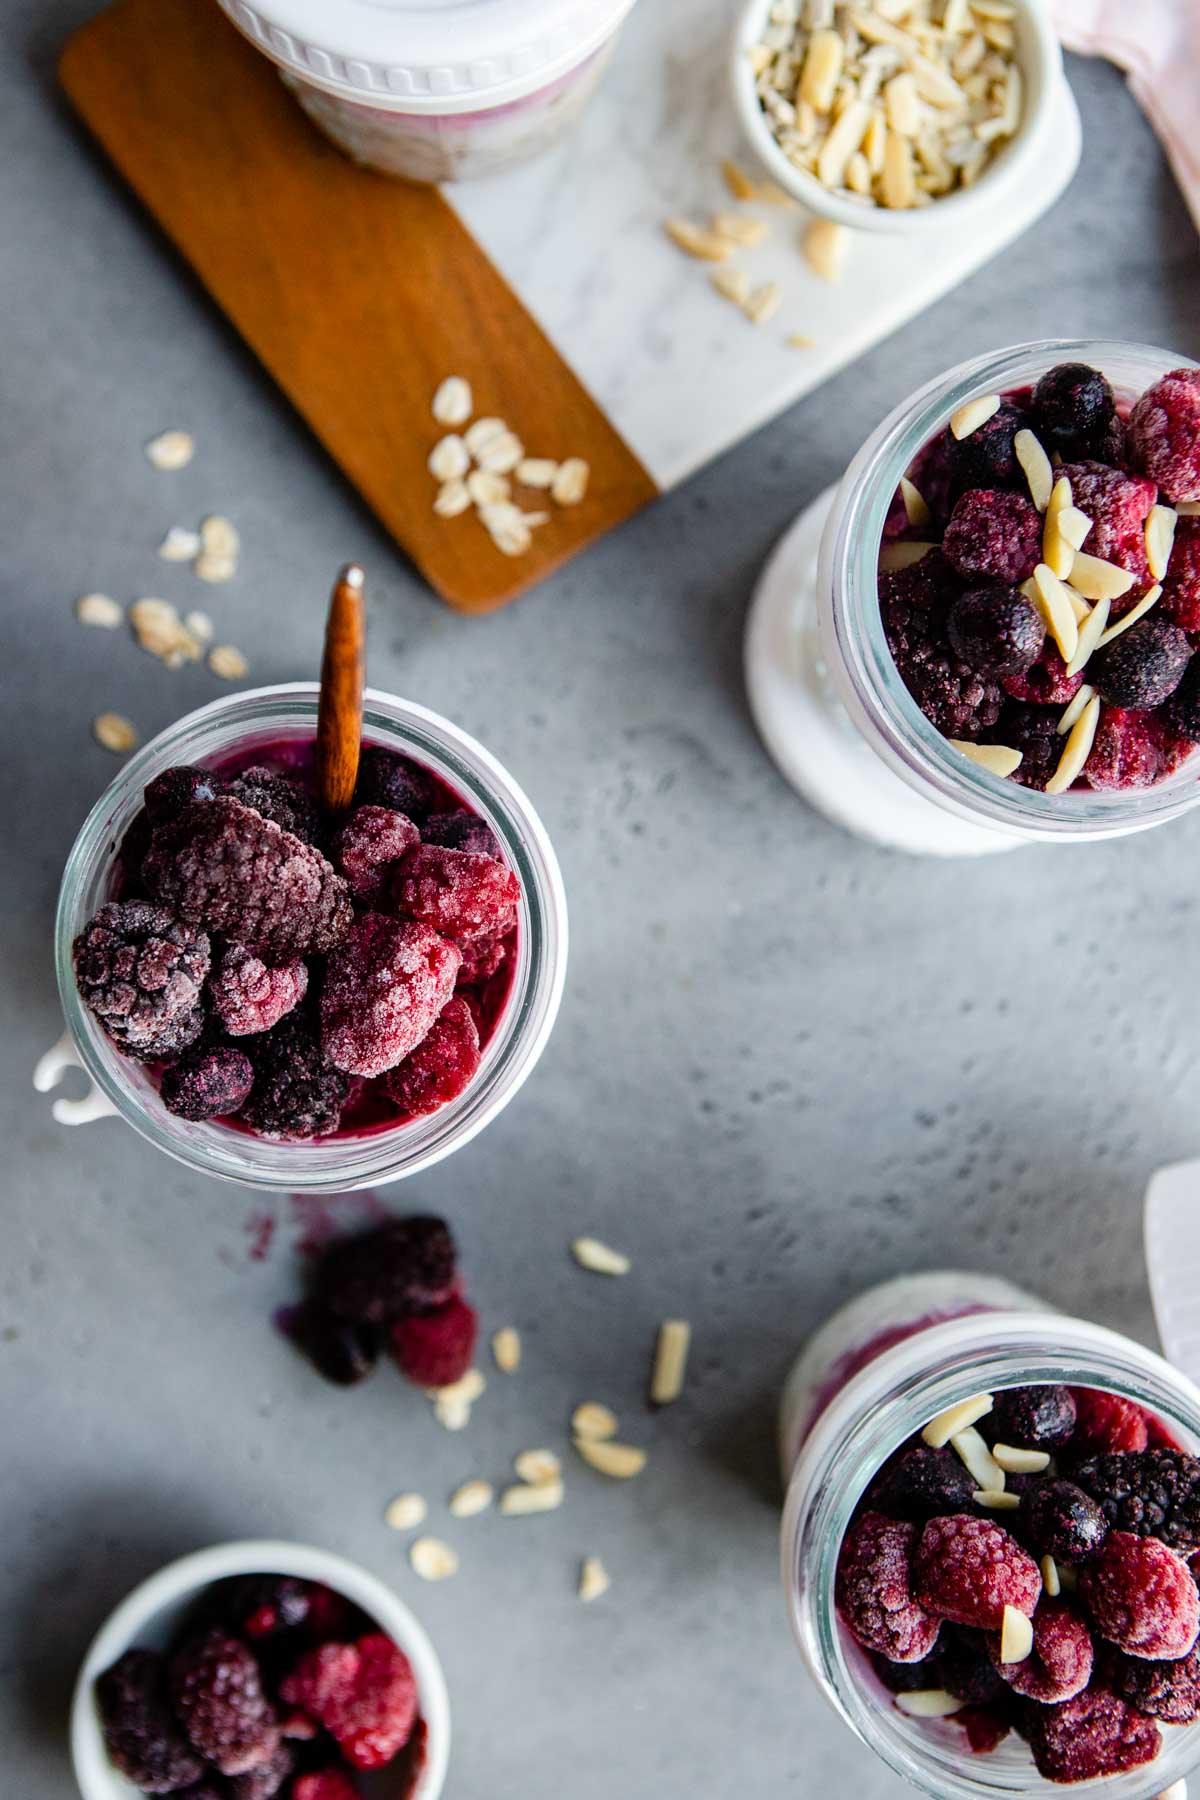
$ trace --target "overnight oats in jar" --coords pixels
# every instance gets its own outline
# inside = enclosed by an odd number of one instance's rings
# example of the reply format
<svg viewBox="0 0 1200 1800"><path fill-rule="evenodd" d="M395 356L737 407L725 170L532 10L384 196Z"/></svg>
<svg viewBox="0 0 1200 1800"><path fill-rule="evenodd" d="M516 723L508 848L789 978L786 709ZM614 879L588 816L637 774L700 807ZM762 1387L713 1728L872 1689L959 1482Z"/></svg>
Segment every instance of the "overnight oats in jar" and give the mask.
<svg viewBox="0 0 1200 1800"><path fill-rule="evenodd" d="M789 1486L782 1533L782 1571L793 1628L808 1670L842 1719L897 1772L938 1800L1049 1792L1067 1783L1133 1800L1150 1800L1200 1763L1200 1595L1190 1560L1200 1552L1200 1391L1162 1359L1118 1333L1058 1314L1004 1281L939 1271L886 1283L841 1309L812 1339L787 1381L781 1415L781 1445Z"/></svg>
<svg viewBox="0 0 1200 1800"><path fill-rule="evenodd" d="M203 1172L266 1187L330 1192L387 1181L428 1166L469 1140L507 1103L535 1064L554 1021L565 975L566 913L557 861L529 800L476 741L425 709L370 690L365 701L361 763L352 808L334 820L318 812L314 751L319 690L308 683L219 700L171 727L133 759L94 808L75 845L62 884L57 931L59 985L69 1030L85 1068L115 1110L158 1145Z"/></svg>
<svg viewBox="0 0 1200 1800"><path fill-rule="evenodd" d="M413 4L359 0L219 0L232 22L279 67L290 92L321 131L356 162L423 184L473 179L536 156L576 121L599 83L633 0L414 0Z"/></svg>

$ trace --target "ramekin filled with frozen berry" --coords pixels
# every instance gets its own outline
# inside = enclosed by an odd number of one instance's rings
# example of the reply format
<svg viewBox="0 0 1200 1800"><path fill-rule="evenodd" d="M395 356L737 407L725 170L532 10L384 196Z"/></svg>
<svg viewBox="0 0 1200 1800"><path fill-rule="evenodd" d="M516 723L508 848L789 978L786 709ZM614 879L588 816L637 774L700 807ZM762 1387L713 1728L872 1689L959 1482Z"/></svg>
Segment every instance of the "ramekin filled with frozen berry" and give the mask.
<svg viewBox="0 0 1200 1800"><path fill-rule="evenodd" d="M887 1283L835 1313L803 1352L785 1391L780 1430L790 1478L782 1535L783 1574L793 1628L809 1671L843 1720L896 1771L938 1800L971 1800L993 1793L1035 1795L1065 1784L1102 1789L1122 1800L1150 1800L1200 1764L1200 1483L1200 1391L1158 1356L1123 1335L1053 1312L1011 1285L984 1277L942 1272Z"/></svg>
<svg viewBox="0 0 1200 1800"><path fill-rule="evenodd" d="M196 1552L162 1569L127 1596L97 1634L79 1674L72 1708L71 1741L76 1778L84 1800L133 1800L134 1794L175 1795L190 1800L436 1800L443 1790L450 1750L450 1710L442 1668L426 1633L407 1607L382 1583L354 1563L313 1547L270 1541L244 1541Z"/></svg>
<svg viewBox="0 0 1200 1800"><path fill-rule="evenodd" d="M1125 343L1050 342L1019 346L963 365L924 387L885 421L855 458L834 500L822 548L819 602L822 648L832 686L877 762L876 821L862 808L861 829L904 847L950 854L1037 840L1092 839L1128 833L1175 817L1200 801L1200 461L1200 371L1171 352ZM829 782L849 787L863 778L830 766Z"/></svg>
<svg viewBox="0 0 1200 1800"><path fill-rule="evenodd" d="M381 1183L429 1166L475 1136L512 1097L539 1058L557 1013L565 972L567 929L562 879L548 838L528 799L492 755L452 723L414 704L368 689L357 778L350 803L333 817L321 809L316 775L317 685L303 684L242 693L187 715L132 758L94 808L75 842L62 883L57 925L58 980L68 1026L88 1073L121 1115L158 1146L205 1173L265 1187L328 1192Z"/></svg>

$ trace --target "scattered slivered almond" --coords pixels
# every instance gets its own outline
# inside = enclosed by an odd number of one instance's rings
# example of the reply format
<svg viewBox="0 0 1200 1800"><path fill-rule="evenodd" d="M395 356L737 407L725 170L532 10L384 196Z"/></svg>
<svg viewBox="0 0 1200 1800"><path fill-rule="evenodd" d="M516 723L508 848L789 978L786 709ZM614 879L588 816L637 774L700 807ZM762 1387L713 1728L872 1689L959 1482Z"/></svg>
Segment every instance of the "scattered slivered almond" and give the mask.
<svg viewBox="0 0 1200 1800"><path fill-rule="evenodd" d="M1083 683L1063 713L1056 726L1057 734L1065 736L1071 729L1093 696L1095 690L1089 684Z"/></svg>
<svg viewBox="0 0 1200 1800"><path fill-rule="evenodd" d="M1049 1598L1057 1598L1061 1591L1058 1567L1054 1557L1047 1553L1041 1560L1040 1567L1044 1592Z"/></svg>
<svg viewBox="0 0 1200 1800"><path fill-rule="evenodd" d="M1044 448L1032 430L1025 428L1016 433L1014 440L1014 451L1028 483L1031 498L1039 512L1045 513L1053 491L1055 479L1051 462Z"/></svg>
<svg viewBox="0 0 1200 1800"><path fill-rule="evenodd" d="M990 1492L1004 1491L1006 1483L1005 1473L992 1456L984 1438L972 1424L955 1433L949 1441L951 1446L981 1489Z"/></svg>
<svg viewBox="0 0 1200 1800"><path fill-rule="evenodd" d="M902 476L900 482L900 491L909 525L917 529L930 523L931 515L929 506L913 482L906 476Z"/></svg>
<svg viewBox="0 0 1200 1800"><path fill-rule="evenodd" d="M779 282L772 280L755 289L743 304L742 309L746 317L755 325L765 325L779 310L783 301L783 292Z"/></svg>
<svg viewBox="0 0 1200 1800"><path fill-rule="evenodd" d="M496 548L506 555L514 557L525 554L531 546L533 536L528 529L520 525L496 525L489 528L489 533Z"/></svg>
<svg viewBox="0 0 1200 1800"><path fill-rule="evenodd" d="M448 1504L448 1509L453 1517L464 1518L475 1516L486 1510L493 1503L494 1489L490 1483L481 1479L471 1479L460 1485L451 1495Z"/></svg>
<svg viewBox="0 0 1200 1800"><path fill-rule="evenodd" d="M1034 1642L1033 1625L1029 1616L1010 1605L1005 1605L1003 1610L999 1650L1000 1664L1011 1665L1025 1661L1031 1654Z"/></svg>
<svg viewBox="0 0 1200 1800"><path fill-rule="evenodd" d="M1046 784L1044 791L1050 795L1067 791L1080 774L1092 749L1100 714L1100 697L1094 694L1067 735L1065 746L1057 768Z"/></svg>
<svg viewBox="0 0 1200 1800"><path fill-rule="evenodd" d="M930 542L925 541L907 540L888 543L881 548L879 556L879 568L881 572L896 572L912 566L923 559L935 546Z"/></svg>
<svg viewBox="0 0 1200 1800"><path fill-rule="evenodd" d="M473 399L471 387L465 378L451 375L445 378L439 385L434 395L431 410L434 421L450 427L458 427L470 420L473 409Z"/></svg>
<svg viewBox="0 0 1200 1800"><path fill-rule="evenodd" d="M800 349L809 349L815 347L815 340L807 334L799 332L792 332L786 340L788 347Z"/></svg>
<svg viewBox="0 0 1200 1800"><path fill-rule="evenodd" d="M920 1689L896 1694L893 1702L899 1710L913 1718L941 1718L950 1717L963 1710L966 1702L950 1695L945 1689Z"/></svg>
<svg viewBox="0 0 1200 1800"><path fill-rule="evenodd" d="M470 1403L460 1399L436 1400L434 1410L436 1419L446 1430L455 1432L465 1429L470 1422L471 1410Z"/></svg>
<svg viewBox="0 0 1200 1800"><path fill-rule="evenodd" d="M989 1510L1016 1510L1020 1504L1020 1496L1005 1489L986 1488L975 1491L972 1496L975 1503Z"/></svg>
<svg viewBox="0 0 1200 1800"><path fill-rule="evenodd" d="M574 1440L575 1448L583 1459L595 1470L613 1479L628 1479L637 1476L645 1466L647 1454L643 1449L611 1440L576 1436Z"/></svg>
<svg viewBox="0 0 1200 1800"><path fill-rule="evenodd" d="M997 1443L992 1446L992 1457L1006 1473L1020 1474L1041 1473L1048 1468L1051 1456L1045 1451Z"/></svg>
<svg viewBox="0 0 1200 1800"><path fill-rule="evenodd" d="M201 548L201 538L199 532L175 525L170 527L158 548L158 557L169 562L191 562L199 555Z"/></svg>
<svg viewBox="0 0 1200 1800"><path fill-rule="evenodd" d="M722 175L732 196L738 201L749 201L758 198L758 184L732 160L725 160L721 166Z"/></svg>
<svg viewBox="0 0 1200 1800"><path fill-rule="evenodd" d="M1098 647L1103 647L1120 635L1148 613L1162 595L1162 586L1156 584L1131 608L1117 620L1109 625L1099 640Z"/></svg>
<svg viewBox="0 0 1200 1800"><path fill-rule="evenodd" d="M590 1555L583 1559L580 1568L578 1587L578 1596L582 1602L590 1602L603 1596L611 1586L610 1578L604 1565L598 1556Z"/></svg>
<svg viewBox="0 0 1200 1800"><path fill-rule="evenodd" d="M104 712L93 720L93 733L98 743L107 750L124 755L136 748L140 740L137 729L128 718L113 712Z"/></svg>
<svg viewBox="0 0 1200 1800"><path fill-rule="evenodd" d="M612 1411L601 1403L585 1401L576 1407L571 1417L571 1429L576 1440L585 1439L593 1441L606 1440L615 1437L618 1427L618 1419Z"/></svg>
<svg viewBox="0 0 1200 1800"><path fill-rule="evenodd" d="M508 1326L499 1329L492 1334L492 1352L495 1366L502 1374L514 1374L520 1366L522 1348L520 1336L515 1327Z"/></svg>
<svg viewBox="0 0 1200 1800"><path fill-rule="evenodd" d="M665 220L664 229L674 243L692 257L713 262L723 262L731 257L736 246L733 241L715 230L699 226L684 218L676 217Z"/></svg>
<svg viewBox="0 0 1200 1800"><path fill-rule="evenodd" d="M630 1259L624 1254L591 1237L576 1238L571 1247L575 1261L583 1268L594 1273L617 1277L627 1274L631 1266Z"/></svg>
<svg viewBox="0 0 1200 1800"><path fill-rule="evenodd" d="M183 622L185 628L195 640L203 645L210 642L214 634L214 626L211 617L205 612L193 609L184 615Z"/></svg>
<svg viewBox="0 0 1200 1800"><path fill-rule="evenodd" d="M384 1521L392 1530L403 1531L414 1529L424 1522L427 1515L427 1505L420 1493L408 1492L396 1496L388 1505L384 1513Z"/></svg>
<svg viewBox="0 0 1200 1800"><path fill-rule="evenodd" d="M145 455L153 467L161 471L176 471L186 466L193 458L195 447L193 438L185 431L173 429L162 432L145 445Z"/></svg>
<svg viewBox="0 0 1200 1800"><path fill-rule="evenodd" d="M1111 604L1107 599L1098 601L1086 619L1078 628L1078 641L1075 654L1067 665L1067 674L1072 677L1084 669L1102 637L1108 622Z"/></svg>
<svg viewBox="0 0 1200 1800"><path fill-rule="evenodd" d="M446 1542L431 1536L426 1536L414 1540L409 1549L409 1559L414 1572L424 1580L432 1582L450 1578L457 1573L459 1562L457 1553Z"/></svg>
<svg viewBox="0 0 1200 1800"><path fill-rule="evenodd" d="M743 270L733 267L720 267L713 271L710 278L713 288L724 298L742 308L749 299L752 289L751 277Z"/></svg>
<svg viewBox="0 0 1200 1800"><path fill-rule="evenodd" d="M84 625L106 629L116 629L124 622L125 614L121 605L109 596L96 592L81 596L76 602L75 609L77 619Z"/></svg>
<svg viewBox="0 0 1200 1800"><path fill-rule="evenodd" d="M935 1449L944 1447L954 1437L977 1423L991 1412L993 1405L992 1394L978 1394L955 1404L934 1417L923 1429L922 1438L927 1446Z"/></svg>
<svg viewBox="0 0 1200 1800"><path fill-rule="evenodd" d="M243 653L232 645L217 645L210 651L207 659L210 670L220 678L228 680L241 680L249 673L249 665Z"/></svg>
<svg viewBox="0 0 1200 1800"><path fill-rule="evenodd" d="M557 1455L551 1450L539 1448L518 1453L513 1462L514 1471L522 1482L532 1486L543 1486L561 1481L561 1463Z"/></svg>
<svg viewBox="0 0 1200 1800"><path fill-rule="evenodd" d="M715 215L712 222L713 230L721 237L726 238L736 245L747 248L755 247L766 239L770 231L770 226L766 221L739 213L726 211Z"/></svg>
<svg viewBox="0 0 1200 1800"><path fill-rule="evenodd" d="M1043 560L1055 576L1064 579L1071 573L1076 552L1060 529L1060 517L1072 507L1072 493L1069 479L1060 476L1054 484L1044 517L1043 542Z"/></svg>
<svg viewBox="0 0 1200 1800"><path fill-rule="evenodd" d="M1145 545L1150 572L1156 581L1161 581L1165 578L1172 550L1178 515L1171 507L1159 504L1152 507L1145 524Z"/></svg>
<svg viewBox="0 0 1200 1800"><path fill-rule="evenodd" d="M520 1483L507 1489L501 1494L499 1509L504 1516L523 1516L555 1510L562 1504L565 1490L561 1479L537 1484Z"/></svg>
<svg viewBox="0 0 1200 1800"><path fill-rule="evenodd" d="M584 459L577 457L569 457L560 463L550 490L553 499L560 507L572 506L581 502L586 493L590 476L590 467Z"/></svg>
<svg viewBox="0 0 1200 1800"><path fill-rule="evenodd" d="M956 441L961 441L970 436L995 415L1001 404L1001 396L993 394L975 398L965 403L952 413L949 422L951 432Z"/></svg>
<svg viewBox="0 0 1200 1800"><path fill-rule="evenodd" d="M1135 577L1132 573L1086 552L1075 553L1067 578L1075 591L1090 601L1105 599L1112 601L1121 598L1134 585Z"/></svg>
<svg viewBox="0 0 1200 1800"><path fill-rule="evenodd" d="M1071 505L1062 509L1057 516L1058 531L1074 551L1081 549L1092 528L1092 520L1079 509Z"/></svg>
<svg viewBox="0 0 1200 1800"><path fill-rule="evenodd" d="M852 236L845 226L830 220L814 219L805 230L803 244L804 254L810 268L822 279L831 283L837 281L843 272Z"/></svg>
<svg viewBox="0 0 1200 1800"><path fill-rule="evenodd" d="M1009 747L992 744L981 744L969 741L949 739L950 745L969 759L998 777L1005 778L1013 774L1022 761L1022 753Z"/></svg>
<svg viewBox="0 0 1200 1800"><path fill-rule="evenodd" d="M1078 646L1079 628L1071 602L1062 582L1045 562L1038 564L1034 576L1033 602L1040 613L1064 661L1069 663L1074 656Z"/></svg>
<svg viewBox="0 0 1200 1800"><path fill-rule="evenodd" d="M670 1404L678 1399L683 1389L691 1337L691 1327L687 1321L672 1319L663 1321L658 1334L650 1386L650 1401L659 1406Z"/></svg>

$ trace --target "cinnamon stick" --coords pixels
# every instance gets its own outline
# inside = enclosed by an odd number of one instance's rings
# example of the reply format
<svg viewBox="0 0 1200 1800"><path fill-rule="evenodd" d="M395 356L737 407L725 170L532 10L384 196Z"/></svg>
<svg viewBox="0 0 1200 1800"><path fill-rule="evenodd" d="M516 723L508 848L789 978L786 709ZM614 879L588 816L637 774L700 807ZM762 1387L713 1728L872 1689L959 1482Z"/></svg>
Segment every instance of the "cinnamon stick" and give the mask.
<svg viewBox="0 0 1200 1800"><path fill-rule="evenodd" d="M357 779L361 744L365 657L364 572L358 565L348 564L340 572L330 599L321 671L317 730L316 765L319 803L325 812L335 815L347 811L352 802Z"/></svg>

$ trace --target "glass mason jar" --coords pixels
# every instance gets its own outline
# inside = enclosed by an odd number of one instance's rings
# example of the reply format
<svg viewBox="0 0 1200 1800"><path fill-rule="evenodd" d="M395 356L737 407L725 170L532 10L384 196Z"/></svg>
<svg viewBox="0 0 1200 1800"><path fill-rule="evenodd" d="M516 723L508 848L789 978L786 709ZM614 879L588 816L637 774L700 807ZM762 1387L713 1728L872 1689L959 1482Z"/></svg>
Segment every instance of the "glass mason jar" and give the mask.
<svg viewBox="0 0 1200 1800"><path fill-rule="evenodd" d="M1040 1778L1022 1741L1010 1735L993 1754L972 1755L952 1722L913 1719L899 1710L838 1618L833 1597L838 1551L856 1504L871 1478L894 1451L939 1412L979 1392L1038 1382L1097 1387L1125 1396L1159 1415L1190 1452L1200 1447L1200 1390L1157 1355L1112 1330L1059 1314L1005 1282L975 1275L940 1272L882 1284L841 1310L812 1339L785 1387L781 1431L789 1481L781 1536L782 1573L793 1630L810 1675L843 1721L896 1772L935 1800L986 1800L986 1796L1062 1794L1062 1786ZM1200 1763L1200 1722L1164 1730L1160 1755L1143 1768L1075 1787L1119 1800L1150 1800Z"/></svg>
<svg viewBox="0 0 1200 1800"><path fill-rule="evenodd" d="M193 711L156 737L126 764L93 808L77 837L63 875L56 921L56 974L67 1027L85 1069L118 1114L152 1143L198 1172L266 1189L326 1194L382 1184L426 1169L470 1141L507 1105L537 1063L555 1020L564 985L568 938L565 894L557 861L543 826L525 795L498 761L467 733L423 707L372 689L366 693L363 726L365 741L404 753L429 769L492 827L521 886L512 985L474 1078L463 1093L434 1112L387 1129L302 1142L275 1142L215 1121L190 1122L167 1112L145 1067L119 1051L78 996L71 958L73 939L110 893L121 839L140 806L143 787L164 769L181 764L215 762L292 739L311 743L316 732L318 684L298 683L243 692Z"/></svg>

